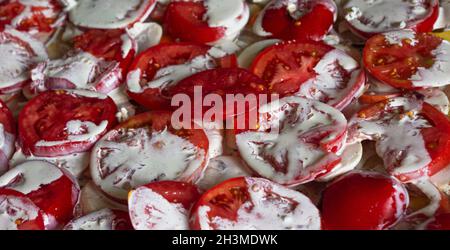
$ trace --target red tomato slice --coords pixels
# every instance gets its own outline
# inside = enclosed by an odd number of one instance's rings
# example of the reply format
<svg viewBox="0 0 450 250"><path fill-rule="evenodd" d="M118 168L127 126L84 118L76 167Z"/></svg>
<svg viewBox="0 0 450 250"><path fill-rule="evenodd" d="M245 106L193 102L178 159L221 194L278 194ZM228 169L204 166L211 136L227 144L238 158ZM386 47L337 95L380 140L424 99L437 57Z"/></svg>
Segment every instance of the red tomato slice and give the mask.
<svg viewBox="0 0 450 250"><path fill-rule="evenodd" d="M188 230L188 215L192 205L197 201L200 196L200 192L195 185L187 183L171 181L163 181L161 182L154 182L138 188L131 192L128 199L129 212L133 225L136 230Z"/></svg>
<svg viewBox="0 0 450 250"><path fill-rule="evenodd" d="M24 153L30 155L51 157L60 156L88 151L98 139L112 127L116 125L116 119L117 107L110 97L92 92L77 90L57 90L45 92L41 94L27 103L19 115L19 140Z"/></svg>
<svg viewBox="0 0 450 250"><path fill-rule="evenodd" d="M397 30L406 29L411 29L420 32L431 32L439 14L439 0L409 1L380 1L375 3L362 0L349 0L343 5L344 17L350 29L356 34L364 38L369 38L374 35L381 33Z"/></svg>
<svg viewBox="0 0 450 250"><path fill-rule="evenodd" d="M171 106L171 99L165 96L166 88L176 84L179 81L197 72L218 67L223 68L233 67L237 66L237 59L235 55L228 55L221 50L204 45L200 45L187 43L172 43L170 44L163 44L152 47L139 55L134 61L130 69L127 81L128 95L140 104L150 109L166 109Z"/></svg>
<svg viewBox="0 0 450 250"><path fill-rule="evenodd" d="M41 210L28 198L24 194L10 189L0 188L0 212L2 215L2 217L8 217L7 219L3 218L0 224L0 230L45 230L43 215Z"/></svg>
<svg viewBox="0 0 450 250"><path fill-rule="evenodd" d="M155 7L157 0L123 1L108 1L84 0L77 3L69 12L69 20L75 25L87 28L102 29L123 29L131 26L137 22L145 21Z"/></svg>
<svg viewBox="0 0 450 250"><path fill-rule="evenodd" d="M199 95L197 91L201 86L201 93L200 97L205 101L208 95L215 94L220 97L223 104L223 109L221 110L217 107L216 115L220 117L212 117L215 119L225 119L231 117L235 117L251 110L255 110L259 105L259 95L268 93L266 85L261 79L245 69L237 68L221 68L208 70L198 73L182 80L176 85L167 89L167 96L172 97L180 94L184 94L190 97L190 100L196 100L197 96ZM227 103L227 95L233 95L231 96L242 95L247 98L251 95L255 97L253 103L250 101L246 104L245 111L239 110L239 107L242 103L235 102L231 103ZM212 107L208 107L205 103L202 108L202 113L206 113ZM192 106L196 109L198 107ZM193 112L195 115L195 110Z"/></svg>
<svg viewBox="0 0 450 250"><path fill-rule="evenodd" d="M42 161L30 161L15 167L0 177L0 187L17 191L26 195L36 206L40 208L48 219L46 219L46 229L53 229L59 225L63 225L73 218L75 206L77 204L79 195L79 187L75 180L69 174L50 163Z"/></svg>
<svg viewBox="0 0 450 250"><path fill-rule="evenodd" d="M428 222L426 223L425 228L427 230L450 230L450 213L446 213L448 214L440 214L436 216Z"/></svg>
<svg viewBox="0 0 450 250"><path fill-rule="evenodd" d="M330 230L381 230L390 228L402 217L405 212L409 202L407 190L397 179L373 172L362 173L358 172L353 172L342 177L332 183L323 191L322 202L322 221L325 229Z"/></svg>
<svg viewBox="0 0 450 250"><path fill-rule="evenodd" d="M333 106L341 110L347 106L350 102L362 92L366 81L366 77L364 71L360 69L359 63L343 51L334 48L323 43L305 42L294 42L290 41L271 46L267 48L256 57L251 67L251 71L268 83L271 92L284 96L295 95L317 100Z"/></svg>
<svg viewBox="0 0 450 250"><path fill-rule="evenodd" d="M3 30L7 26L17 30L25 32L38 38L45 40L55 31L56 27L62 24L65 18L61 4L56 0L21 1L19 0L6 0L0 2L0 16L2 17L0 20L0 30Z"/></svg>
<svg viewBox="0 0 450 250"><path fill-rule="evenodd" d="M30 77L29 71L37 62L46 60L48 56L47 55L46 50L43 44L24 33L11 29L7 29L0 32L0 52L2 55L0 58L0 63L2 66L0 69L0 94L9 94L20 91L23 85L24 85L29 81Z"/></svg>
<svg viewBox="0 0 450 250"><path fill-rule="evenodd" d="M127 199L128 192L134 188L156 181L169 180L175 180L193 183L200 177L208 159L208 139L204 131L199 129L175 129L172 125L171 120L172 114L168 112L151 112L141 114L131 118L108 133L99 141L93 149L91 159L91 175L94 181L106 194L115 199L123 201Z"/></svg>
<svg viewBox="0 0 450 250"><path fill-rule="evenodd" d="M74 38L74 47L90 53L96 57L104 59L108 61L114 61L121 62L123 67L128 66L134 55L136 45L133 42L127 33L123 30L118 29L108 30L91 29L78 36Z"/></svg>
<svg viewBox="0 0 450 250"><path fill-rule="evenodd" d="M196 42L205 44L217 42L223 38L231 40L238 35L240 30L243 29L249 19L249 10L248 6L244 1L238 0L229 0L225 3L219 0L199 1L194 1L172 1L167 7L165 15L165 27L167 32L172 36L180 39L184 41Z"/></svg>
<svg viewBox="0 0 450 250"><path fill-rule="evenodd" d="M448 62L448 54L450 54L450 42L444 40L431 34L425 33L417 33L407 30L395 31L383 34L377 35L368 40L364 49L363 59L366 68L374 77L382 82L397 88L406 89L413 89L431 87L438 87L450 84L448 77L450 73L450 62Z"/></svg>
<svg viewBox="0 0 450 250"><path fill-rule="evenodd" d="M312 181L330 172L339 165L341 159L336 153L343 148L347 134L347 121L342 113L326 104L298 97L287 97L260 107L258 129L236 131L236 142L239 153L248 166L261 176L283 185L294 186Z"/></svg>
<svg viewBox="0 0 450 250"><path fill-rule="evenodd" d="M287 1L283 0L272 0L265 8L259 15L255 24L254 30L258 35L267 36L288 40L294 39L303 41L308 40L321 41L328 33L332 28L337 16L337 7L333 0L322 0L318 1L306 0Z"/></svg>
<svg viewBox="0 0 450 250"><path fill-rule="evenodd" d="M448 152L450 143L450 122L444 114L431 105L422 101L418 100L413 97L398 97L374 104L362 109L350 123L350 137L359 140L373 140L377 141L376 146L378 154L382 157L386 168L393 175L403 182L407 182L427 176L432 176L450 164L450 153Z"/></svg>
<svg viewBox="0 0 450 250"><path fill-rule="evenodd" d="M94 212L73 220L67 224L64 228L64 230L131 230L133 229L128 213L119 210L104 209Z"/></svg>
<svg viewBox="0 0 450 250"><path fill-rule="evenodd" d="M106 94L118 88L123 81L127 73L128 68L134 56L137 46L136 41L131 38L125 30L98 30L89 30L74 38L74 44L75 50L70 52L63 58L40 63L33 69L31 74L32 82L25 91L31 95L55 89L81 89L90 90Z"/></svg>
<svg viewBox="0 0 450 250"><path fill-rule="evenodd" d="M241 177L228 180L214 187L202 195L192 211L191 216L191 229L236 230L279 230L284 229L319 230L321 226L319 211L311 201L311 200L299 192L289 189L264 179L247 177Z"/></svg>
<svg viewBox="0 0 450 250"><path fill-rule="evenodd" d="M4 173L8 168L8 161L11 157L14 152L15 147L16 127L14 119L12 113L4 102L0 101L0 141L2 141L2 145L0 147L0 175Z"/></svg>

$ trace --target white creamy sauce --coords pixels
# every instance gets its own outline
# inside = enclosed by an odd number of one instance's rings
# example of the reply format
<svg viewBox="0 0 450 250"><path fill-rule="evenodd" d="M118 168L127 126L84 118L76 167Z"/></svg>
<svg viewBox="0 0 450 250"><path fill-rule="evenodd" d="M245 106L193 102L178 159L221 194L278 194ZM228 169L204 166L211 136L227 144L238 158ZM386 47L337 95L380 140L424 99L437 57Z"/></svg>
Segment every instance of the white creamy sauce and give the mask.
<svg viewBox="0 0 450 250"><path fill-rule="evenodd" d="M282 40L274 39L267 39L269 40L264 40L256 42L247 47L239 54L238 61L239 66L243 68L249 68L253 62L253 61L258 54L266 48L277 43L281 41Z"/></svg>
<svg viewBox="0 0 450 250"><path fill-rule="evenodd" d="M33 65L39 61L47 59L47 53L45 52L45 48L43 44L24 33L15 30L7 29L0 33L0 88L10 87L14 85L28 80L30 76L28 71ZM13 39L21 40L27 44L30 49L14 41Z"/></svg>
<svg viewBox="0 0 450 250"><path fill-rule="evenodd" d="M125 87L126 86L122 85L118 88L117 88L109 93L108 92L108 96L112 98L118 109L118 112L116 113L116 117L119 122L123 122L127 120L136 114L136 106L135 106L131 103L129 98L125 91Z"/></svg>
<svg viewBox="0 0 450 250"><path fill-rule="evenodd" d="M166 130L157 132L151 132L144 128L126 129L114 130L110 132L97 143L92 152L91 159L91 175L94 181L105 192L113 197L120 199L126 199L128 191L135 187L155 181L162 180L179 180L187 179L201 167L206 156L206 152L196 147L188 141Z"/></svg>
<svg viewBox="0 0 450 250"><path fill-rule="evenodd" d="M208 23L210 27L225 27L225 35L224 39L230 40L236 37L239 33L245 26L249 19L250 14L248 6L243 0L229 0L225 1L221 0L205 0L204 3L206 10L204 18Z"/></svg>
<svg viewBox="0 0 450 250"><path fill-rule="evenodd" d="M260 108L260 116L262 121L260 124L260 131L270 128L274 131L270 133L262 132L247 132L241 133L236 136L236 143L240 153L245 162L262 176L279 183L290 184L300 176L307 175L330 162L338 159L336 155L325 152L320 146L312 142L307 142L308 137L323 131L330 131L329 135L321 140L321 143L326 143L332 141L337 137L345 133L346 125L346 120L343 114L328 105L298 97L288 97L280 100L278 105L267 105ZM269 161L274 162L278 165L285 167L285 172L277 171ZM271 119L268 121L264 116L270 115Z"/></svg>
<svg viewBox="0 0 450 250"><path fill-rule="evenodd" d="M208 164L203 174L203 175L197 183L197 186L204 190L207 190L220 183L226 180L237 177L247 176L251 176L251 175L240 158L235 156L227 156L223 155L211 159Z"/></svg>
<svg viewBox="0 0 450 250"><path fill-rule="evenodd" d="M396 45L403 46L403 42L408 41L411 46L415 46L419 41L416 38L416 34L414 31L410 30L399 30L397 31L393 31L385 33L383 35L388 43L392 45Z"/></svg>
<svg viewBox="0 0 450 250"><path fill-rule="evenodd" d="M25 155L20 147L18 148L13 155L9 162L10 167L14 168L16 166L24 163L28 161L45 161L53 164L60 168L65 169L75 177L78 178L82 177L84 170L86 170L89 165L90 156L90 152L78 153L63 156L53 157L40 157L32 155Z"/></svg>
<svg viewBox="0 0 450 250"><path fill-rule="evenodd" d="M39 209L33 202L26 198L22 197L18 197L7 195L0 195L0 230L18 230L16 222L19 220L26 222L31 220L35 220L38 216Z"/></svg>
<svg viewBox="0 0 450 250"><path fill-rule="evenodd" d="M449 196L450 196L450 166L447 166L447 167L440 171L436 174L430 177L430 181L435 185L443 192Z"/></svg>
<svg viewBox="0 0 450 250"><path fill-rule="evenodd" d="M450 102L447 95L441 90L437 88L430 88L426 89L418 90L417 92L423 95L424 95L424 101L430 104L445 114L448 115L450 110Z"/></svg>
<svg viewBox="0 0 450 250"><path fill-rule="evenodd" d="M5 161L1 161L0 164L0 175L7 171L8 167L8 159L13 155L15 147L14 142L15 144L15 135L12 134L4 130L4 126L0 122L0 150L4 155L6 157Z"/></svg>
<svg viewBox="0 0 450 250"><path fill-rule="evenodd" d="M448 85L450 84L450 42L444 40L436 49L432 51L432 55L435 57L433 65L429 68L419 67L417 71L410 79L412 82L413 86L420 87L438 87Z"/></svg>
<svg viewBox="0 0 450 250"><path fill-rule="evenodd" d="M137 230L189 230L188 219L188 212L180 203L172 203L159 194L146 187L142 187L131 192L129 199L129 212L133 227Z"/></svg>
<svg viewBox="0 0 450 250"><path fill-rule="evenodd" d="M101 77L107 72L115 69L119 66L117 62L110 62L97 58L89 53L87 52L81 52L71 56L69 56L62 59L53 60L41 63L36 67L32 71L31 77L33 81L31 85L31 88L40 92L47 90L46 84L53 82L57 84L62 81L66 81L65 85L73 85L77 89L95 90L96 86L102 79Z"/></svg>
<svg viewBox="0 0 450 250"><path fill-rule="evenodd" d="M57 180L63 176L63 172L58 168L52 164L47 162L41 161L30 161L19 165L10 170L6 173L0 177L0 187L7 187L25 194L38 190L41 186L46 185L52 183Z"/></svg>
<svg viewBox="0 0 450 250"><path fill-rule="evenodd" d="M334 168L331 172L319 178L318 177L318 181L327 182L332 180L338 177L355 169L362 160L363 152L363 148L361 142L356 143L347 145L346 146L343 152L340 156L341 157L341 161L338 166Z"/></svg>
<svg viewBox="0 0 450 250"><path fill-rule="evenodd" d="M401 97L394 99L389 103L390 107L404 107L404 114L401 118L397 115L386 115L381 118L372 119L368 120L362 119L356 122L361 138L376 140L376 148L377 154L383 158L386 167L393 168L393 174L399 174L410 173L423 168L431 162L431 158L425 147L425 143L420 130L431 126L425 119L417 116L418 110L421 110L421 102L410 101L406 98ZM411 115L407 115L406 112L411 112Z"/></svg>
<svg viewBox="0 0 450 250"><path fill-rule="evenodd" d="M98 125L92 122L76 120L72 120L67 122L66 126L67 136L67 140L53 141L47 141L41 140L36 143L36 146L43 147L48 147L60 145L67 143L75 142L92 141L94 140L101 134L105 131L108 125L108 121L103 121Z"/></svg>
<svg viewBox="0 0 450 250"><path fill-rule="evenodd" d="M82 0L84 1L79 1L77 5L70 10L69 15L70 20L76 25L84 27L93 28L109 29L124 28L138 21L145 20L154 8L156 1L150 7L149 5L151 1L147 0L129 0L125 1L121 0L104 0L100 1L92 0Z"/></svg>
<svg viewBox="0 0 450 250"><path fill-rule="evenodd" d="M343 6L345 18L352 26L361 31L371 33L377 33L394 30L403 29L419 22L431 15L432 9L427 8L426 4L435 1L433 0L424 1L410 0L397 1L387 0L350 0Z"/></svg>
<svg viewBox="0 0 450 250"><path fill-rule="evenodd" d="M205 18L208 23L209 27L221 27L226 26L224 27L232 26L237 18L244 12L245 1L241 0L229 0L225 1L219 0L204 0L204 5L206 9Z"/></svg>
<svg viewBox="0 0 450 250"><path fill-rule="evenodd" d="M161 26L157 23L150 22L144 23L139 22L134 24L132 28L127 29L128 34L134 39L137 43L138 48L137 53L138 54L153 46L157 45L160 41L162 36L163 31Z"/></svg>
<svg viewBox="0 0 450 250"><path fill-rule="evenodd" d="M203 129L208 139L209 144L208 153L209 158L213 158L223 154L224 148L223 150L224 136L224 131L222 128L223 126L220 121L215 121L217 122L210 122L208 125L208 122L200 122L204 125L202 126L200 125Z"/></svg>
<svg viewBox="0 0 450 250"><path fill-rule="evenodd" d="M202 229L211 229L216 228L220 230L294 230L320 230L321 226L319 211L309 199L299 192L272 183L266 180L254 178L246 178L247 186L247 190L249 194L249 200L243 203L237 212L237 218L235 221L220 217L216 217L210 218L208 214L211 208L207 206L201 206L198 210L198 217Z"/></svg>
<svg viewBox="0 0 450 250"><path fill-rule="evenodd" d="M360 64L354 59L341 50L335 49L327 53L317 64L314 69L316 76L310 79L301 85L299 90L296 95L320 101L328 104L334 106L338 104L354 89L356 84L358 84L358 79L357 79L361 72L358 69Z"/></svg>
<svg viewBox="0 0 450 250"><path fill-rule="evenodd" d="M159 69L156 73L154 79L147 83L143 86L141 86L141 75L142 73L140 69L135 70L130 72L127 77L127 84L128 88L131 92L138 93L142 93L145 89L150 88L154 88L162 90L171 86L176 85L179 81L188 77L196 73L215 68L216 66L216 59L222 57L226 55L226 53L216 48L211 48L207 54L195 57L192 60L180 65L170 65L166 67Z"/></svg>
<svg viewBox="0 0 450 250"><path fill-rule="evenodd" d="M109 209L102 209L71 221L63 230L114 230L115 224L115 216L114 212Z"/></svg>
<svg viewBox="0 0 450 250"><path fill-rule="evenodd" d="M65 90L66 93L76 96L80 96L90 98L104 99L108 98L108 95L92 91L80 89L68 89L70 90Z"/></svg>
<svg viewBox="0 0 450 250"><path fill-rule="evenodd" d="M440 207L441 206L442 196L439 189L428 180L427 179L423 179L415 182L413 184L422 191L429 200L429 201L428 205L408 215L408 217L413 217L419 215L424 215L428 217L432 217Z"/></svg>

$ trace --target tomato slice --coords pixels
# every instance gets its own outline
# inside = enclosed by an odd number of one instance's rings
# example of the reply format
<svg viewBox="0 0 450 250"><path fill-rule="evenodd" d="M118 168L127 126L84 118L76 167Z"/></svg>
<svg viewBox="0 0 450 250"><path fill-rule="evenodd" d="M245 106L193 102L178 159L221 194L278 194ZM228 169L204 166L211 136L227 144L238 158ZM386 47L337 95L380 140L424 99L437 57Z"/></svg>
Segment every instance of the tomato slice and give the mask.
<svg viewBox="0 0 450 250"><path fill-rule="evenodd" d="M273 0L266 5L265 9L261 12L256 20L254 28L255 33L262 36L268 36L288 40L294 39L303 41L307 40L320 41L328 34L337 18L337 7L334 1L328 0L315 1L309 0L299 0L293 1L277 0Z"/></svg>
<svg viewBox="0 0 450 250"><path fill-rule="evenodd" d="M117 108L113 101L110 97L92 92L77 90L56 90L46 92L41 94L27 103L19 115L19 138L24 154L29 155L52 157L84 152L89 150L98 139L112 127L116 125L116 118Z"/></svg>
<svg viewBox="0 0 450 250"><path fill-rule="evenodd" d="M236 143L240 155L249 167L261 176L281 184L289 186L295 186L312 181L330 172L339 165L341 159L336 153L344 147L347 134L347 121L342 113L326 104L298 97L287 97L260 107L258 129L236 130Z"/></svg>
<svg viewBox="0 0 450 250"><path fill-rule="evenodd" d="M93 149L91 159L91 175L94 181L106 194L115 199L123 201L127 199L128 192L134 188L156 181L173 180L193 183L200 177L208 159L208 149L209 145L207 137L204 131L200 129L175 129L171 122L172 112L155 112L141 114L131 118L106 134L96 145Z"/></svg>
<svg viewBox="0 0 450 250"><path fill-rule="evenodd" d="M346 175L333 182L323 191L322 202L322 221L325 230L379 230L388 229L392 226L402 217L405 212L409 202L408 194L406 189L397 179L373 172L354 172Z"/></svg>
<svg viewBox="0 0 450 250"><path fill-rule="evenodd" d="M146 20L155 7L157 0L151 0L121 1L108 1L84 0L77 3L69 12L69 20L75 25L87 28L102 29L123 29L131 26L135 23Z"/></svg>
<svg viewBox="0 0 450 250"><path fill-rule="evenodd" d="M220 98L223 104L222 110L218 107L214 106L216 116L211 118L218 120L243 115L251 110L256 110L259 105L259 94L267 94L267 86L261 79L245 69L237 68L220 68L203 71L182 80L176 85L167 89L167 96L173 97L182 94L189 96L191 100L195 100L201 87L201 96L202 100L207 100L206 96L216 95ZM245 107L245 111L242 111L242 103L236 102L230 103L227 99L228 95L236 96L241 94L245 97L254 97L253 102L249 100ZM204 115L210 108L206 103L201 107ZM194 104L193 109L197 108ZM195 114L195 109L192 113Z"/></svg>
<svg viewBox="0 0 450 250"><path fill-rule="evenodd" d="M279 230L284 229L319 230L321 226L319 211L311 201L301 193L276 184L264 179L247 177L239 177L224 182L214 187L202 195L192 211L191 216L191 229L236 230ZM287 221L286 218L292 218Z"/></svg>
<svg viewBox="0 0 450 250"><path fill-rule="evenodd" d="M450 164L450 158L448 153L450 140L450 122L445 114L429 104L413 97L398 97L374 104L364 108L350 122L349 129L351 136L348 138L354 138L357 140L376 140L377 153L383 158L384 164L389 173L395 176L403 182L407 182L427 176L432 176Z"/></svg>
<svg viewBox="0 0 450 250"><path fill-rule="evenodd" d="M0 2L0 16L2 17L0 20L0 30L3 30L7 26L17 30L25 32L38 38L40 37L46 40L55 30L57 26L61 25L65 17L61 4L56 0L23 1L17 0L6 0Z"/></svg>
<svg viewBox="0 0 450 250"><path fill-rule="evenodd" d="M0 177L0 187L17 191L26 195L35 205L41 209L46 217L46 229L53 229L59 225L63 225L73 218L75 206L77 204L79 195L79 187L74 178L54 165L43 161L30 161L15 167Z"/></svg>
<svg viewBox="0 0 450 250"><path fill-rule="evenodd" d="M218 49L203 45L188 43L171 43L167 44L163 44L152 47L139 55L134 61L130 69L127 81L128 92L129 96L140 104L150 109L166 109L171 106L171 100L164 95L167 88L176 84L181 80L197 72L218 67L221 68L235 67L237 64L237 59L235 55L228 55L224 52Z"/></svg>
<svg viewBox="0 0 450 250"><path fill-rule="evenodd" d="M28 198L24 194L10 189L0 188L0 212L3 218L0 224L0 230L45 230L43 215L41 210Z"/></svg>
<svg viewBox="0 0 450 250"><path fill-rule="evenodd" d="M59 89L82 89L94 91L106 94L118 88L126 76L129 65L131 62L137 49L136 42L129 36L125 30L100 30L95 29L84 31L86 32L73 38L75 50L71 51L63 58L39 63L33 68L31 76L32 82L26 89L29 95L37 94L48 90Z"/></svg>
<svg viewBox="0 0 450 250"><path fill-rule="evenodd" d="M206 44L217 43L226 40L230 41L237 37L248 21L250 17L249 7L245 1L239 0L231 0L224 2L220 0L209 0L193 1L172 1L168 6L165 15L165 26L168 33L172 36L181 40L201 43ZM183 23L182 27L178 24Z"/></svg>
<svg viewBox="0 0 450 250"><path fill-rule="evenodd" d="M379 1L375 3L362 0L351 0L345 2L343 6L344 16L347 24L354 33L364 38L369 38L374 35L381 33L405 29L412 29L418 32L431 32L439 14L439 0L409 1ZM398 13L402 13L400 16Z"/></svg>
<svg viewBox="0 0 450 250"><path fill-rule="evenodd" d="M4 102L0 101L0 140L2 143L0 146L0 175L4 173L8 168L8 161L11 157L14 152L15 147L16 127L14 119L12 113Z"/></svg>
<svg viewBox="0 0 450 250"><path fill-rule="evenodd" d="M284 96L295 95L317 100L333 106L341 110L347 106L352 100L362 93L366 80L365 72L359 68L359 63L343 51L334 48L323 43L287 41L289 42L279 43L267 48L257 56L251 67L251 71L269 84L269 90L274 93Z"/></svg>
<svg viewBox="0 0 450 250"><path fill-rule="evenodd" d="M30 77L29 71L36 62L45 60L48 58L44 45L28 35L12 29L7 29L0 32L0 52L2 55L0 59L1 66L0 71L0 94L9 94L20 91L22 86L26 84L29 81Z"/></svg>
<svg viewBox="0 0 450 250"><path fill-rule="evenodd" d="M394 87L404 89L413 89L431 87L438 87L450 84L448 77L450 73L450 63L448 60L448 54L450 54L450 42L428 33L417 33L407 30L395 31L383 34L377 35L368 40L364 49L363 59L366 68L375 78Z"/></svg>
<svg viewBox="0 0 450 250"><path fill-rule="evenodd" d="M200 192L196 186L188 183L172 181L163 181L161 182L154 182L140 187L131 192L128 199L129 212L134 228L138 230L188 230L188 214L193 204L197 201L200 196Z"/></svg>
<svg viewBox="0 0 450 250"><path fill-rule="evenodd" d="M104 209L97 211L73 220L67 224L64 228L64 230L132 230L133 228L131 224L130 219L127 213L123 211L117 210Z"/></svg>
<svg viewBox="0 0 450 250"><path fill-rule="evenodd" d="M372 77L369 77L368 82L368 87L365 93L360 96L358 100L360 104L365 105L372 105L376 103L386 101L393 98L400 97L407 97L413 95L419 98L432 105L441 111L445 114L449 114L449 105L450 101L445 92L439 88L431 88L419 89L412 91L406 91L401 89L397 89L387 84L381 82L377 80Z"/></svg>

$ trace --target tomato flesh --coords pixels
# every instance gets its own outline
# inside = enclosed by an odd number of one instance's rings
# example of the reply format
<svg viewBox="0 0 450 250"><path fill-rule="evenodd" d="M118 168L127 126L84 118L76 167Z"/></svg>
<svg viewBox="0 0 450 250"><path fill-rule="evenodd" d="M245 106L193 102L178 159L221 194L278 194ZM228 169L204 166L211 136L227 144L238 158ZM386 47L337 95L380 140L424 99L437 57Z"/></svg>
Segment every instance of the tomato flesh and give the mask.
<svg viewBox="0 0 450 250"><path fill-rule="evenodd" d="M217 41L225 35L225 28L221 27L209 27L208 23L203 18L206 12L206 9L202 1L176 1L170 3L167 8L165 14L165 26L168 33L174 37L187 41L202 43L204 44Z"/></svg>
<svg viewBox="0 0 450 250"><path fill-rule="evenodd" d="M133 71L140 70L141 74L139 81L139 84L143 87L149 82L153 80L159 70L171 66L181 65L192 61L193 59L207 54L211 47L205 45L201 45L190 43L170 43L166 44L161 44L150 48L137 57L130 68L130 75ZM151 110L167 110L171 105L170 97L166 96L165 89L148 87L139 93L134 92L128 89L128 95L134 100L145 107ZM223 57L214 59L215 61L215 67L224 68L229 68L237 66L237 59L235 55L227 55Z"/></svg>
<svg viewBox="0 0 450 250"><path fill-rule="evenodd" d="M329 31L331 29L335 19L336 10L332 11L329 6L321 3L314 3L314 1L307 1L301 0L296 2L304 12L308 8L308 12L297 18L292 17L284 4L282 8L269 8L263 13L262 26L264 30L272 34L272 36L278 38L286 40L291 40L293 39L306 41L310 40L317 41L321 41L323 38ZM276 1L270 4L276 5L281 1ZM326 3L329 5L333 5L333 3ZM319 16L321 20L317 20Z"/></svg>
<svg viewBox="0 0 450 250"><path fill-rule="evenodd" d="M418 41L412 42L408 39L403 39L400 44L390 44L386 39L385 35L381 34L375 36L368 40L364 49L363 56L364 63L368 71L377 79L396 88L405 89L417 89L410 77L416 74L419 68L423 68L427 69L432 67L435 62L435 56L433 52L444 40L431 34L423 33L415 33L415 39ZM437 83L429 82L430 86Z"/></svg>
<svg viewBox="0 0 450 250"><path fill-rule="evenodd" d="M77 95L70 91L60 90L56 90L43 93L31 100L24 108L19 115L19 137L22 148L25 154L32 154L38 156L45 156L49 157L65 155L89 150L98 138L110 128L116 124L116 116L117 108L113 101L110 97L100 98ZM103 121L107 121L106 129L94 137L87 140L65 142L69 137L67 125L71 121L91 122L99 126ZM56 141L62 141L62 143L53 146L37 145L39 141L45 141L49 142ZM89 129L84 129L81 132L89 133Z"/></svg>
<svg viewBox="0 0 450 250"><path fill-rule="evenodd" d="M33 3L23 4L18 0L9 0L0 2L0 16L2 17L0 20L0 31L9 25L14 25L14 28L21 31L30 32L36 30L47 33L52 32L55 28L54 26L59 17L59 16L62 11L62 6L55 0L39 1L35 6ZM18 23L13 23L14 19L20 18Z"/></svg>

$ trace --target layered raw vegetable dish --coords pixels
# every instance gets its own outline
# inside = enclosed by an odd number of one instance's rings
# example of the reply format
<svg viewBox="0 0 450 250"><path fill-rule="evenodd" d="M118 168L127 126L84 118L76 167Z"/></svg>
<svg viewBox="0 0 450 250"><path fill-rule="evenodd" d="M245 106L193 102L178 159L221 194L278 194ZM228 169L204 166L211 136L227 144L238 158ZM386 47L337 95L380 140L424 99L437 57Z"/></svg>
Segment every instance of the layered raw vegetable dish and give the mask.
<svg viewBox="0 0 450 250"><path fill-rule="evenodd" d="M0 0L0 229L7 230L319 230L450 230L450 121L449 117L450 71L450 0L164 0ZM228 97L236 97L230 105Z"/></svg>

